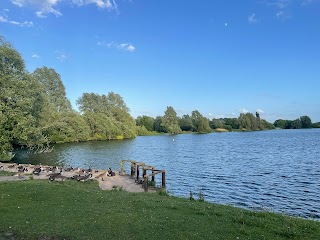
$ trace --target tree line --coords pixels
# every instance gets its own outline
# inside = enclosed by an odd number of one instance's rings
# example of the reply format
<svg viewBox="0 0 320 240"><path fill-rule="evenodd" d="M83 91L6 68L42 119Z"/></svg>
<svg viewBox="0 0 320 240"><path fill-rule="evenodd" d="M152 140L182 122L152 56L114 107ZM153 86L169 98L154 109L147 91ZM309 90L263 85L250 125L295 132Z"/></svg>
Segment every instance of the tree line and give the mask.
<svg viewBox="0 0 320 240"><path fill-rule="evenodd" d="M182 117L178 117L176 112L172 106L168 106L163 116L158 116L154 118L145 115L136 117L136 124L138 127L138 135L146 135L154 133L180 133L186 131L186 132L209 133L215 130L220 130L235 131L233 130L250 131L271 129L275 129L274 125L270 123L263 119L261 119L259 113L254 114L250 113L241 113L238 118L227 118L213 119L211 120L205 117L197 110L192 111L191 115L183 115Z"/></svg>
<svg viewBox="0 0 320 240"><path fill-rule="evenodd" d="M313 123L310 117L308 116L301 116L301 117L294 120L287 120L279 119L274 122L274 126L277 128L286 129L293 129L312 128L320 128L320 122Z"/></svg>

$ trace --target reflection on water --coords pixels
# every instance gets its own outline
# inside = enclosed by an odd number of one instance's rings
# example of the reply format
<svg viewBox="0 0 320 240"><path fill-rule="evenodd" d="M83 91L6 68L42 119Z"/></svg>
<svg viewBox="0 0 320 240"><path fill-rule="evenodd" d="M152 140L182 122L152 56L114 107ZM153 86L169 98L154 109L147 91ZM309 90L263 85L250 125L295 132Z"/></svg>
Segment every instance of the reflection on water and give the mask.
<svg viewBox="0 0 320 240"><path fill-rule="evenodd" d="M223 133L152 136L140 137L130 140L60 144L56 145L53 152L44 154L28 154L23 150L18 150L14 161L22 163L57 165L103 169L110 167L114 169L119 169L119 163L121 159L141 161L154 166L159 169L165 169L167 174L167 190L174 195L188 197L191 190L196 196L202 190L207 201L249 208L268 210L293 215L316 219L320 219L320 129L312 129L308 130L280 130L257 132Z"/></svg>

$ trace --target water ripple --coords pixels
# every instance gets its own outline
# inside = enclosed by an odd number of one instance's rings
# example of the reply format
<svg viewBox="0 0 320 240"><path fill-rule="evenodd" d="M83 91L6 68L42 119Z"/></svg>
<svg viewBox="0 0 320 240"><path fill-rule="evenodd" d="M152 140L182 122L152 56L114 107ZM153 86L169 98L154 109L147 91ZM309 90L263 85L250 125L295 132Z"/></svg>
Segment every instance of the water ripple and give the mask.
<svg viewBox="0 0 320 240"><path fill-rule="evenodd" d="M43 164L85 167L91 166L92 168L105 169L109 167L119 170L119 160L124 159L138 160L155 166L159 169L166 169L167 179L167 189L171 194L188 198L191 190L196 198L201 190L204 194L205 200L208 201L252 209L273 211L307 218L320 219L320 129L311 129L309 130L282 130L258 132L197 134L187 134L174 136L175 142L170 135L160 136L137 137L131 140L63 144L57 145L52 153L41 155L28 154L24 151L17 151L15 161L23 163Z"/></svg>

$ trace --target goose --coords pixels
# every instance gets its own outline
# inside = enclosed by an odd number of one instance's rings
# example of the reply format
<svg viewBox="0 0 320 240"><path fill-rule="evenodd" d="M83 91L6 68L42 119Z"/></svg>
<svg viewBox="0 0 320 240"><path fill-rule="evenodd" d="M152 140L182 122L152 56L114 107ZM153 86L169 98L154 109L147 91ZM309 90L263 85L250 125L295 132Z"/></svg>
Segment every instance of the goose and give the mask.
<svg viewBox="0 0 320 240"><path fill-rule="evenodd" d="M92 174L86 174L88 175L80 176L76 179L79 181L85 181L92 177Z"/></svg>
<svg viewBox="0 0 320 240"><path fill-rule="evenodd" d="M113 172L111 168L109 168L107 175L107 176L111 177L109 176L115 176L116 175L114 171Z"/></svg>
<svg viewBox="0 0 320 240"><path fill-rule="evenodd" d="M4 170L4 166L1 165L0 168L0 170Z"/></svg>
<svg viewBox="0 0 320 240"><path fill-rule="evenodd" d="M22 168L18 168L18 172L28 172L28 169L24 167Z"/></svg>
<svg viewBox="0 0 320 240"><path fill-rule="evenodd" d="M35 175L39 175L41 171L41 167L36 167L35 169L34 167L33 174Z"/></svg>

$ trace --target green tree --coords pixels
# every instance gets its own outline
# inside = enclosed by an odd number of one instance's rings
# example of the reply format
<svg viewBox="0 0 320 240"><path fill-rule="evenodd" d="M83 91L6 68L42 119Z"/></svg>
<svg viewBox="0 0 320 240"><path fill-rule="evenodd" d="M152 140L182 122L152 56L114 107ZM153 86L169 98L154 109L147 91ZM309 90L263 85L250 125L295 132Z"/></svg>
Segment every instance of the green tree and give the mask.
<svg viewBox="0 0 320 240"><path fill-rule="evenodd" d="M77 101L79 108L83 114L83 118L84 117L91 130L91 139L96 140L116 139L123 138L132 138L136 136L136 125L135 121L130 114L128 108L120 95L111 92L106 96L93 93L84 93Z"/></svg>
<svg viewBox="0 0 320 240"><path fill-rule="evenodd" d="M163 116L161 125L164 129L165 132L173 134L176 134L181 132L181 130L179 126L179 120L175 111L172 106L168 106L165 112L165 115Z"/></svg>
<svg viewBox="0 0 320 240"><path fill-rule="evenodd" d="M72 108L69 100L67 99L64 85L61 79L59 74L53 69L51 68L44 67L40 68L37 68L32 74L35 79L37 79L44 89L44 91L48 97L49 101L57 112L62 112L71 111Z"/></svg>
<svg viewBox="0 0 320 240"><path fill-rule="evenodd" d="M220 119L212 119L209 123L209 125L212 129L223 128L223 121Z"/></svg>
<svg viewBox="0 0 320 240"><path fill-rule="evenodd" d="M164 130L162 126L162 118L161 116L157 116L154 121L154 129L155 131L161 133L159 132L164 132Z"/></svg>
<svg viewBox="0 0 320 240"><path fill-rule="evenodd" d="M138 116L136 120L136 125L139 126L144 126L147 130L148 131L154 131L154 122L155 122L154 118L153 118L149 116L144 115L142 116Z"/></svg>
<svg viewBox="0 0 320 240"><path fill-rule="evenodd" d="M12 45L4 40L4 38L0 37L0 121L0 161L9 160L14 156L13 151L13 145L26 145L41 144L44 139L41 131L38 127L37 119L40 117L44 102L43 96L39 90L39 86L30 75L25 68L24 60L22 58L19 52L14 49Z"/></svg>
<svg viewBox="0 0 320 240"><path fill-rule="evenodd" d="M225 121L225 125L229 126L227 125L231 126L232 129L239 129L239 125L238 120L237 118L226 118Z"/></svg>
<svg viewBox="0 0 320 240"><path fill-rule="evenodd" d="M194 127L193 128L192 118L187 114L188 115L184 115L180 118L179 119L179 125L182 131L193 131Z"/></svg>
<svg viewBox="0 0 320 240"><path fill-rule="evenodd" d="M292 129L301 129L302 126L300 118L297 119L292 121L291 126Z"/></svg>
<svg viewBox="0 0 320 240"><path fill-rule="evenodd" d="M301 128L311 128L312 126L312 122L310 117L308 116L301 116L300 118L301 124Z"/></svg>
<svg viewBox="0 0 320 240"><path fill-rule="evenodd" d="M320 128L320 122L317 122L312 124L312 128Z"/></svg>
<svg viewBox="0 0 320 240"><path fill-rule="evenodd" d="M194 128L196 132L201 133L208 133L212 131L212 130L209 125L209 120L202 115L198 110L194 110L191 117L192 119L192 123Z"/></svg>

